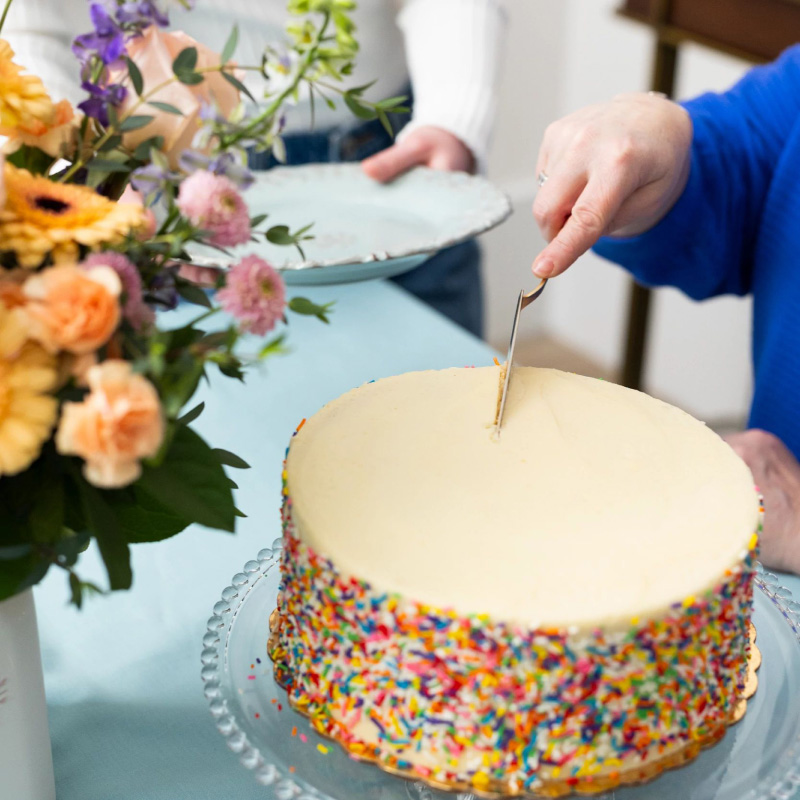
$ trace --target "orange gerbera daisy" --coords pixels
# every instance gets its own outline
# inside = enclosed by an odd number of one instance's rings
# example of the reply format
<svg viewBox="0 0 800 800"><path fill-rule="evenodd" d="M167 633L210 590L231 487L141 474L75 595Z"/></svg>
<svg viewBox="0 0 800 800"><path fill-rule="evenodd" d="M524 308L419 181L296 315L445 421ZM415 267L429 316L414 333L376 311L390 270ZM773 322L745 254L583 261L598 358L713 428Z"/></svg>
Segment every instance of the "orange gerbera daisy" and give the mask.
<svg viewBox="0 0 800 800"><path fill-rule="evenodd" d="M55 108L41 80L35 75L23 74L23 68L13 62L14 52L6 40L0 39L0 123L3 135L11 135L15 132L32 133L52 125L55 117Z"/></svg>
<svg viewBox="0 0 800 800"><path fill-rule="evenodd" d="M143 224L143 209L141 205L111 201L86 186L56 183L45 177L32 175L27 171L6 163L5 172L6 205L0 212L0 252L13 252L19 265L28 268L36 268L50 255L55 262L78 261L80 245L95 249L103 244L119 243L127 233Z"/></svg>

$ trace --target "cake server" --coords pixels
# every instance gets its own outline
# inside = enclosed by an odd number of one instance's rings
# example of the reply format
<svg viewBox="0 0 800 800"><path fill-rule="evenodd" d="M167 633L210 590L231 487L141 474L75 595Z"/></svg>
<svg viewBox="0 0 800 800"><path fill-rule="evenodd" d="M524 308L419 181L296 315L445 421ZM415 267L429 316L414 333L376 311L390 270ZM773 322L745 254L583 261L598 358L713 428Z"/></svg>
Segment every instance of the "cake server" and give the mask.
<svg viewBox="0 0 800 800"><path fill-rule="evenodd" d="M543 279L535 289L527 293L523 290L520 291L513 320L511 335L505 366L505 373L502 390L498 404L495 426L495 431L499 434L503 419L511 377L512 367L521 311L529 305L541 295L547 283L547 279Z"/></svg>

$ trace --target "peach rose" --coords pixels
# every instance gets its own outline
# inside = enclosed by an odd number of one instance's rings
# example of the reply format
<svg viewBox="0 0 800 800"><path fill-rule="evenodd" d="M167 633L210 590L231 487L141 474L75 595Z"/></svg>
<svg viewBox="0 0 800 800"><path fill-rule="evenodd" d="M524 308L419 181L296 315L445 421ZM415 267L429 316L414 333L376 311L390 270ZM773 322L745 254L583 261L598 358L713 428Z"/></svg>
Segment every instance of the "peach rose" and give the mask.
<svg viewBox="0 0 800 800"><path fill-rule="evenodd" d="M67 351L79 355L96 350L107 342L119 324L121 315L119 299L122 287L118 274L109 266L100 266L84 269L72 264L60 264L44 270L29 278L22 288L27 301L25 308L31 322L31 336L51 352Z"/></svg>
<svg viewBox="0 0 800 800"><path fill-rule="evenodd" d="M79 119L75 115L72 105L66 100L61 100L55 107L55 117L52 123L48 125L38 120L30 131L0 129L0 133L5 133L9 137L3 148L3 152L9 154L13 153L24 145L36 147L54 158L71 156L77 147Z"/></svg>
<svg viewBox="0 0 800 800"><path fill-rule="evenodd" d="M124 134L123 144L128 148L134 148L144 140L160 135L164 137L163 151L167 156L172 167L177 167L180 155L191 146L192 141L200 126L199 114L203 105L214 105L222 115L228 118L239 103L239 91L217 72L204 73L204 82L190 86L173 80L148 99L170 104L181 110L181 115L170 114L146 105L141 106L133 113L154 115L153 121L142 128ZM172 64L177 55L187 47L196 47L198 54L196 68L201 69L219 65L221 56L182 32L164 32L152 25L143 35L135 38L127 46L127 53L142 73L145 94L173 77ZM138 102L138 97L125 77L126 70L112 71L111 82L124 82L129 90L125 100L119 109L120 114L129 113Z"/></svg>
<svg viewBox="0 0 800 800"><path fill-rule="evenodd" d="M85 460L84 475L91 484L101 488L120 488L134 482L141 474L140 459L153 456L158 452L164 438L164 423L158 396L154 386L143 376L133 373L131 363L121 360L108 360L87 370L87 379L90 391L82 403L65 402L55 440L58 452L67 455L77 455Z"/></svg>

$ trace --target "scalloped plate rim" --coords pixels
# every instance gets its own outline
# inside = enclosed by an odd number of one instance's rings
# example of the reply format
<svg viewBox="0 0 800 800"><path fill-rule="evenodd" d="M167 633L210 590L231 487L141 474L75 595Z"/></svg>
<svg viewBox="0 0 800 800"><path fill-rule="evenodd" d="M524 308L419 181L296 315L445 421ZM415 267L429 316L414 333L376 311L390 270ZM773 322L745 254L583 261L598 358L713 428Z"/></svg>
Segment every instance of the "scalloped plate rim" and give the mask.
<svg viewBox="0 0 800 800"><path fill-rule="evenodd" d="M397 180L413 180L415 174L425 175L427 179L442 175L442 183L455 180L478 187L491 196L493 203L479 222L464 227L457 233L431 241L427 244L335 258L322 259L318 258L286 263L275 267L280 272L295 272L343 266L354 267L392 261L419 255L431 255L443 249L460 243L494 228L509 218L513 211L512 204L509 196L486 178L465 173L451 173L424 167L416 167ZM257 174L256 181L261 184L276 182L292 172L296 177L300 172L313 177L313 173L322 173L322 178L328 179L340 172L350 175L360 169L360 164L313 164L290 167L280 167ZM237 257L220 251L219 257L192 254L191 263L198 266L227 268Z"/></svg>

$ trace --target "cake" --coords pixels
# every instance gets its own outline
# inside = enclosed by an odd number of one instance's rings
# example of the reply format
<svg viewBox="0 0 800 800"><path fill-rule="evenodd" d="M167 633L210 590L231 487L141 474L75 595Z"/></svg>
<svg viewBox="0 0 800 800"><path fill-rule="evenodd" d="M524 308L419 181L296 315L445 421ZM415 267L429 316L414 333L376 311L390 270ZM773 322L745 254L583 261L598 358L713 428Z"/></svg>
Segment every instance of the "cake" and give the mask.
<svg viewBox="0 0 800 800"><path fill-rule="evenodd" d="M334 400L303 424L291 441L284 470L282 580L270 649L277 677L294 707L355 756L432 785L488 793L558 796L571 791L599 791L682 762L723 735L743 694L760 504L749 469L717 435L678 408L611 383L548 369L515 368L501 432L494 431L499 367L416 372L371 382Z"/></svg>

